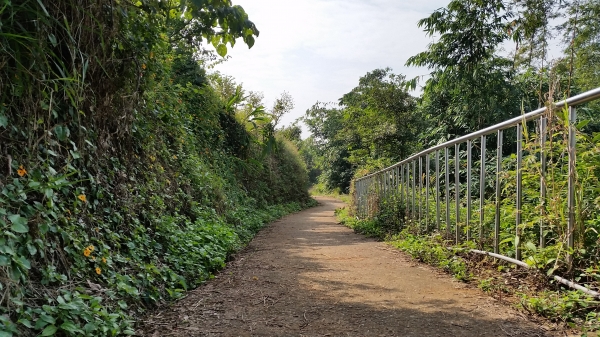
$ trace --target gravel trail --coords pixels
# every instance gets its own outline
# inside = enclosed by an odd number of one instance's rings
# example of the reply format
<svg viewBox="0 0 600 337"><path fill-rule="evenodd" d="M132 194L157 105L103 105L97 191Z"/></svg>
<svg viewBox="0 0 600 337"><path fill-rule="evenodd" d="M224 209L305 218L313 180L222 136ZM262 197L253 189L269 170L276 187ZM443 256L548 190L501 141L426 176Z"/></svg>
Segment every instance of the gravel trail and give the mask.
<svg viewBox="0 0 600 337"><path fill-rule="evenodd" d="M283 218L269 225L212 280L195 290L188 293L187 297L147 318L138 334L146 336L204 336L208 337L253 336L473 336L564 336L563 332L549 331L531 321L527 317L487 296L477 289L463 284L440 272L412 261L402 253L381 242L366 238L339 224L333 214L335 208L344 206L341 202L331 198L319 197L321 205Z"/></svg>

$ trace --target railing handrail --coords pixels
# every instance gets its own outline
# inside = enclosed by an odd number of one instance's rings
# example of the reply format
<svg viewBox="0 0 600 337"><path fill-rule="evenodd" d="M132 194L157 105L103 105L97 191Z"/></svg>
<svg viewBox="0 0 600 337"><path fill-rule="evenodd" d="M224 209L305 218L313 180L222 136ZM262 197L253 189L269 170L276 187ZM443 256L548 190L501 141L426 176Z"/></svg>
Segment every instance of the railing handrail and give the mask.
<svg viewBox="0 0 600 337"><path fill-rule="evenodd" d="M429 231L430 208L429 201L430 191L431 153L435 153L435 210L436 230L441 231L440 164L439 154L444 151L445 177L445 229L447 238L451 237L450 230L454 227L456 245L466 236L466 241L471 241L472 207L471 173L472 169L472 152L473 140L480 137L481 151L481 158L485 158L487 136L497 131L495 197L494 204L495 212L493 225L493 253L482 250L469 250L474 253L485 254L523 266L529 266L521 260L522 245L521 240L525 230L522 226L522 204L523 200L522 175L522 153L523 131L528 121L539 118L539 138L540 188L539 203L541 216L545 215L546 185L545 177L546 167L545 141L548 131L546 126L548 107L543 107L511 119L429 148L381 170L355 180L356 195L355 200L359 216L377 212L379 201L397 193L400 200L391 199L395 202L404 203L406 216L416 220L420 230L423 222L423 194L425 194L425 232ZM500 254L501 202L502 143L504 130L516 126L516 169L515 194L514 259ZM568 165L567 185L566 232L566 244L569 251L574 249L576 213L575 187L576 183L576 106L600 98L600 87L549 105L555 108L568 107L568 139L566 144ZM479 243L484 246L485 218L485 160L481 160L479 169L480 191ZM466 219L461 219L462 200L460 186L460 145L466 143L466 207ZM450 219L450 201L449 155L454 145L454 194L452 198L455 203L454 226ZM600 297L598 292L555 275L554 279L561 283L596 297ZM539 247L545 247L545 223L541 218L538 228ZM573 260L573 253L566 253L567 264L571 267ZM423 158L425 162L425 174L423 174ZM375 193L371 193L373 184ZM416 207L418 203L418 213Z"/></svg>
<svg viewBox="0 0 600 337"><path fill-rule="evenodd" d="M357 182L384 172L396 167L404 164L438 150L441 149L486 135L509 128L518 124L529 121L541 115L546 112L547 107L543 107L522 115L474 132L434 146L413 155L399 162L380 170L365 176L356 179ZM561 101L554 103L554 108L560 108L564 106L575 106L600 98L600 87Z"/></svg>

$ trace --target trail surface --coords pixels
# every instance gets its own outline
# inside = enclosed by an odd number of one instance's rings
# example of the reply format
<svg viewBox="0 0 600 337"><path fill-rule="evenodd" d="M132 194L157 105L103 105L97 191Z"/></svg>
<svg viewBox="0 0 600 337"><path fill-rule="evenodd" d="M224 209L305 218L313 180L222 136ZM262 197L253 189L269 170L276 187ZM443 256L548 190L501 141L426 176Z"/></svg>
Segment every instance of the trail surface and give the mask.
<svg viewBox="0 0 600 337"><path fill-rule="evenodd" d="M251 336L533 336L546 336L565 335L549 331L531 322L524 316L480 292L428 267L414 263L402 253L390 248L386 244L366 238L337 223L333 211L344 204L332 198L317 198L322 205L286 217L269 225L213 280L193 291L175 305L158 313L147 320L140 333L146 336L204 336L208 337Z"/></svg>

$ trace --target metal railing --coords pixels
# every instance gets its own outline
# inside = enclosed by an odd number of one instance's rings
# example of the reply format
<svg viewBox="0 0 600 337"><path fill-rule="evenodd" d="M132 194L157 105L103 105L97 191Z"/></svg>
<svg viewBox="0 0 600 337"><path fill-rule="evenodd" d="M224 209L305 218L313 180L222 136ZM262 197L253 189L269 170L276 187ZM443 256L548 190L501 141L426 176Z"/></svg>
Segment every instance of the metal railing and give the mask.
<svg viewBox="0 0 600 337"><path fill-rule="evenodd" d="M479 223L478 238L480 242L484 239L486 197L490 197L490 190L486 191L486 183L490 177L486 170L486 154L488 144L493 143L493 133L496 138L496 154L495 187L493 193L495 208L493 227L493 253L499 254L501 216L503 157L503 143L505 131L516 129L516 150L511 151L515 156L515 194L514 257L520 261L522 257L522 246L521 241L523 196L522 175L523 153L523 134L532 128L527 125L534 123L539 149L538 157L540 168L539 212L544 212L546 197L546 184L545 180L546 162L545 143L548 137L548 119L552 111L568 108L568 120L564 122L568 130L567 151L568 155L567 228L567 246L572 249L574 244L575 209L576 129L576 106L595 100L600 98L600 87L553 104L551 109L544 107L469 134L426 149L384 169L355 180L354 185L355 194L354 201L358 217L365 218L374 215L379 207L378 203L392 195L396 195L396 201L406 205L406 219L417 221L427 233L434 228L439 231L445 226L445 234L448 238L453 236L456 243L464 241L474 241L472 230ZM473 221L472 202L478 198L473 198L473 182L479 184L479 220ZM545 225L541 216L537 247L544 247L546 243L544 237ZM479 173L473 171L474 144L479 147ZM451 191L450 171L453 159L454 191ZM466 170L460 171L461 154L467 157L461 161L466 165ZM430 198L435 199L435 212L430 211ZM430 186L431 178L432 173L435 178L435 186ZM445 215L440 208L445 204ZM450 210L453 201L455 210ZM465 214L465 219L461 219L461 214ZM441 168L444 172L440 177Z"/></svg>

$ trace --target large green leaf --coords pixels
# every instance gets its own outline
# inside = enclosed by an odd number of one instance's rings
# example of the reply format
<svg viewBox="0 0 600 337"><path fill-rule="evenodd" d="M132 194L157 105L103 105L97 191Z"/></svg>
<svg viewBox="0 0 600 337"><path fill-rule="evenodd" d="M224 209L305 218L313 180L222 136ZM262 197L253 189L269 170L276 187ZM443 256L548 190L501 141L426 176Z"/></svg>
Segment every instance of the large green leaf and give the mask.
<svg viewBox="0 0 600 337"><path fill-rule="evenodd" d="M249 35L250 36L245 37L245 39L244 39L247 44L249 48L252 48L255 42L255 40L253 36Z"/></svg>
<svg viewBox="0 0 600 337"><path fill-rule="evenodd" d="M42 331L41 336L53 336L56 332L58 330L56 326L53 325L49 325Z"/></svg>
<svg viewBox="0 0 600 337"><path fill-rule="evenodd" d="M27 219L17 214L13 214L13 215L8 216L8 218L11 222L12 223L11 230L18 233L27 233L29 230L27 223Z"/></svg>
<svg viewBox="0 0 600 337"><path fill-rule="evenodd" d="M222 57L224 57L227 53L227 48L225 44L221 43L216 48L217 53Z"/></svg>
<svg viewBox="0 0 600 337"><path fill-rule="evenodd" d="M58 125L54 128L54 132L57 137L60 141L65 141L70 135L70 131L68 128L68 127L62 125Z"/></svg>
<svg viewBox="0 0 600 337"><path fill-rule="evenodd" d="M61 329L69 332L75 334L73 333L83 332L80 328L71 322L64 322L60 327Z"/></svg>
<svg viewBox="0 0 600 337"><path fill-rule="evenodd" d="M2 127L6 127L8 124L8 118L4 115L0 115L0 126Z"/></svg>

